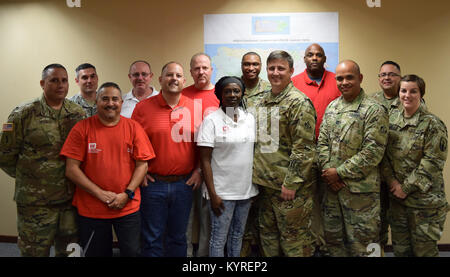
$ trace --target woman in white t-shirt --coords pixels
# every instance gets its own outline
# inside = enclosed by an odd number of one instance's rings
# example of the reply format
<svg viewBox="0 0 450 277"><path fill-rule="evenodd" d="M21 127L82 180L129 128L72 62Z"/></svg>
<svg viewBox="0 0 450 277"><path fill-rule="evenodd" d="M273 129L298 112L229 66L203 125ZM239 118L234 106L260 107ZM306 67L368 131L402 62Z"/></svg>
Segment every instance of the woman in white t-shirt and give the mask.
<svg viewBox="0 0 450 277"><path fill-rule="evenodd" d="M251 203L251 198L258 194L258 189L252 182L253 151L255 138L255 119L252 114L245 111L242 106L242 99L245 88L241 78L227 76L221 78L215 86L215 93L220 102L220 108L206 117L203 122L198 133L197 144L200 149L200 157L203 174L208 192L211 218L211 231L209 257L223 257L225 244L227 244L227 257L239 257L246 223Z"/></svg>

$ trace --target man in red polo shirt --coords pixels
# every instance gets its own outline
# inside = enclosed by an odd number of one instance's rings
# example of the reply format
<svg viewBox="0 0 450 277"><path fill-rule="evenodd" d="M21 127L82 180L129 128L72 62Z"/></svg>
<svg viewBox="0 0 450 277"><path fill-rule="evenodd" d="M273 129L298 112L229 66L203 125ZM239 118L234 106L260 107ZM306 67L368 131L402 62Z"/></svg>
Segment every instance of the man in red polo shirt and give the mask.
<svg viewBox="0 0 450 277"><path fill-rule="evenodd" d="M142 183L147 171L147 161L155 156L151 145L142 127L136 121L120 116L121 107L123 102L120 89L115 83L105 83L99 89L97 95L97 114L76 124L69 134L59 155L66 157L66 176L77 185L73 201L78 211L79 234L81 245L84 249L85 256L112 256L112 245L113 239L111 226L114 227L118 239L121 256L138 256L140 248L140 194L139 187Z"/></svg>
<svg viewBox="0 0 450 277"><path fill-rule="evenodd" d="M192 56L190 63L190 72L195 84L183 89L182 94L193 100L196 106L196 119L199 123L210 113L216 110L219 105L219 101L215 95L214 90L214 86L211 82L212 71L211 60L207 54L203 53L198 53ZM198 241L198 248L196 254L197 257L208 256L209 252L210 224L210 217L206 198L202 196L206 194L206 189L199 189L194 192L194 198L189 223L188 231L187 235L188 239L188 256L194 256L192 244ZM193 230L199 230L197 235ZM200 109L202 114L197 113Z"/></svg>
<svg viewBox="0 0 450 277"><path fill-rule="evenodd" d="M156 154L156 158L148 162L147 186L142 188L142 201L141 205L142 223L142 255L150 257L185 257L187 252L186 233L189 215L192 203L192 191L200 185L202 181L201 175L196 164L194 134L198 124L194 119L194 102L181 94L185 81L182 66L175 62L170 62L163 67L159 80L161 87L161 91L159 95L149 98L138 103L131 117L142 125L152 144Z"/></svg>
<svg viewBox="0 0 450 277"><path fill-rule="evenodd" d="M326 108L330 102L339 97L341 94L337 87L334 73L326 70L324 67L326 61L326 57L323 48L318 44L311 44L305 51L304 61L306 66L305 71L293 77L292 81L295 87L296 87L312 100L317 116L315 132L317 141L319 134L320 125L322 121ZM323 230L321 209L320 205L323 194L323 188L318 187L314 193L314 199L312 229L317 238L317 244L319 249L323 247ZM320 178L320 172L316 169L317 175L316 173L317 178Z"/></svg>
<svg viewBox="0 0 450 277"><path fill-rule="evenodd" d="M316 140L319 134L319 130L325 110L329 103L341 95L341 94L337 87L334 73L326 70L324 67L326 61L326 57L323 48L318 44L311 44L305 51L304 61L306 66L305 71L293 77L292 81L295 87L296 87L311 99L317 114L316 131Z"/></svg>

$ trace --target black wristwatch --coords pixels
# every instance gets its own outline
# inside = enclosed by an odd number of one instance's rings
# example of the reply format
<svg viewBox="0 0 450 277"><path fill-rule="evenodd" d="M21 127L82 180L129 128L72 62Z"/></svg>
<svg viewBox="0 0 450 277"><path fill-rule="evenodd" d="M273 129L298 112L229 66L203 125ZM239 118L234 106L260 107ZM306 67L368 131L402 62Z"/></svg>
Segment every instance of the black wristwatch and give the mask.
<svg viewBox="0 0 450 277"><path fill-rule="evenodd" d="M134 191L132 191L128 189L127 188L124 192L126 193L129 199L133 200L133 199L135 195Z"/></svg>

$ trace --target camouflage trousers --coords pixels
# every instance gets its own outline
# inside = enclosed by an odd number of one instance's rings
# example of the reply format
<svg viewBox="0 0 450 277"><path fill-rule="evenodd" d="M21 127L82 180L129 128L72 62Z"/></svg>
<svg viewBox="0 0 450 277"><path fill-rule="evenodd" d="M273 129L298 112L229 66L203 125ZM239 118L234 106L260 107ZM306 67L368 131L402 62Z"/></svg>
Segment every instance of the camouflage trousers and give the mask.
<svg viewBox="0 0 450 277"><path fill-rule="evenodd" d="M396 200L390 199L390 208L388 212L388 217L390 222L394 255L397 257L435 257L439 256L437 241L441 238L448 209L447 205L439 208L425 209L420 209L403 206Z"/></svg>
<svg viewBox="0 0 450 277"><path fill-rule="evenodd" d="M66 257L69 253L65 250L69 244L77 241L76 209L69 203L56 206L31 206L17 205L17 222L19 238L18 239L18 246L23 257L48 257L50 254L50 247L55 244L55 257Z"/></svg>
<svg viewBox="0 0 450 277"><path fill-rule="evenodd" d="M306 197L297 194L294 200L287 201L283 201L280 196L281 192L279 190L275 190L268 188L260 187L259 218L259 231L263 256L270 257L278 256L299 257L308 257L313 255L315 246L311 228L313 201L312 196Z"/></svg>
<svg viewBox="0 0 450 277"><path fill-rule="evenodd" d="M389 208L389 187L387 183L383 182L382 181L380 188L380 204L381 210L380 217L381 221L380 236L380 245L383 252L384 254L384 249L388 242L389 228L389 223L387 217L387 212Z"/></svg>
<svg viewBox="0 0 450 277"><path fill-rule="evenodd" d="M351 193L348 188L344 187L337 193L334 192L327 188L323 207L324 233L328 255L335 257L355 257L368 256L368 246L373 243L379 243L380 225L380 193Z"/></svg>
<svg viewBox="0 0 450 277"><path fill-rule="evenodd" d="M316 184L313 189L313 200L312 223L312 233L315 239L316 246L321 254L327 251L326 248L326 244L324 238L324 231L323 222L322 209L326 187L327 186L323 183L316 180L320 180L321 173L318 169L315 173L316 178L315 183Z"/></svg>

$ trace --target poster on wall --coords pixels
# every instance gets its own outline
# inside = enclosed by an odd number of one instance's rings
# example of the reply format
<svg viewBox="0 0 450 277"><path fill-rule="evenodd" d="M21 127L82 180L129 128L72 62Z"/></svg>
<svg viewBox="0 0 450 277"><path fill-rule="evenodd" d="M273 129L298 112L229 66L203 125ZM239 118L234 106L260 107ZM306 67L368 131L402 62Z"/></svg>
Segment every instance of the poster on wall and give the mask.
<svg viewBox="0 0 450 277"><path fill-rule="evenodd" d="M339 29L337 12L323 12L319 13L275 13L253 14L204 14L204 51L211 57L213 70L212 82L215 83L220 77L228 75L241 76L241 57L247 52L252 51L256 52L261 56L263 65L260 77L267 80L267 76L265 67L266 59L272 50L284 50L290 53L294 60L295 75L300 73L306 68L303 59L305 50L311 43L318 43L323 47L327 57L326 68L330 71L334 72L339 60Z"/></svg>

